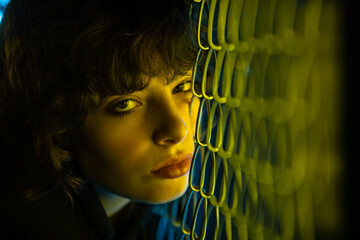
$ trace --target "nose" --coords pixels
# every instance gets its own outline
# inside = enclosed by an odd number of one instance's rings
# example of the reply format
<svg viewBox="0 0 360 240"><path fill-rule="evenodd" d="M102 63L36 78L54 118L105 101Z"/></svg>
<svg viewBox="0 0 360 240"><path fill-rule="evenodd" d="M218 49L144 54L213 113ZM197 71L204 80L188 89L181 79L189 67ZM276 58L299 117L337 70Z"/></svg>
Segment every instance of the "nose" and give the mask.
<svg viewBox="0 0 360 240"><path fill-rule="evenodd" d="M188 132L188 127L178 112L175 105L168 104L168 106L163 108L158 109L158 114L157 119L158 117L158 123L153 134L153 140L156 144L165 146L177 144L182 142L185 138Z"/></svg>

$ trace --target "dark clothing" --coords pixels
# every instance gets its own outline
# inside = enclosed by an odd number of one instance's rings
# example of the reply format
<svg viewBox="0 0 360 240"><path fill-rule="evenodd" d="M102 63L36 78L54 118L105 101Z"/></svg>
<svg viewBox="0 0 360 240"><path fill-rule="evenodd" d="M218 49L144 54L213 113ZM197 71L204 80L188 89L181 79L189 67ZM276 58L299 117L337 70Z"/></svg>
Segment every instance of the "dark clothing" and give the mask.
<svg viewBox="0 0 360 240"><path fill-rule="evenodd" d="M93 188L89 184L74 202L72 207L70 202L61 197L60 193L52 193L41 199L23 204L19 203L13 204L6 212L7 219L3 224L2 234L7 234L3 236L0 235L0 239L53 239L55 240L76 239L80 240L85 239L89 240L106 239L155 239L156 225L158 217L151 213L150 207L143 204L135 203L131 203L118 213L113 225L107 216ZM153 221L147 221L149 217L151 217ZM146 224L154 224L152 226Z"/></svg>
<svg viewBox="0 0 360 240"><path fill-rule="evenodd" d="M1 188L2 192L0 201L0 216L1 220L0 229L0 240L14 239L55 240L83 240L118 239L155 239L156 229L157 223L160 217L152 213L150 205L135 203L131 203L112 218L113 222L108 218L96 193L91 184L86 184L80 194L76 195L73 202L69 200L65 193L59 186L55 187L45 195L33 201L25 201L22 194L26 188L33 186L37 182L45 182L51 178L42 171L36 171L33 167L27 169L25 161L21 161L17 158L7 158L6 165L3 157L1 172Z"/></svg>

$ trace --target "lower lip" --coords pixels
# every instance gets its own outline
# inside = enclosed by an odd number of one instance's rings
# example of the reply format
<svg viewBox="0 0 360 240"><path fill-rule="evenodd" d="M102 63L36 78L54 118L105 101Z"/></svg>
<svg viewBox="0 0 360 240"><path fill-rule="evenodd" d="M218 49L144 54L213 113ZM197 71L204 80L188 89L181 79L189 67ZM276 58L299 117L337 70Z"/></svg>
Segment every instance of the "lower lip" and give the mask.
<svg viewBox="0 0 360 240"><path fill-rule="evenodd" d="M192 158L190 157L186 159L175 165L172 165L161 168L155 171L152 171L152 174L156 175L157 177L171 179L180 177L188 173L189 169L190 169L191 163Z"/></svg>

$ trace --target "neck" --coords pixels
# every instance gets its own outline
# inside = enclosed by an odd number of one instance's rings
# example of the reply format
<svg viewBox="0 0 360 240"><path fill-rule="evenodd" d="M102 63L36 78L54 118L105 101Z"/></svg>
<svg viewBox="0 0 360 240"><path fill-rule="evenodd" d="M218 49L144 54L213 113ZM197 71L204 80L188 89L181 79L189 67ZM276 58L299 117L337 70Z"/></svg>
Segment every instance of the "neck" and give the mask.
<svg viewBox="0 0 360 240"><path fill-rule="evenodd" d="M96 191L100 201L101 202L106 213L108 217L110 217L119 211L127 205L130 201L129 199L116 195L106 190L100 186L96 184L92 183Z"/></svg>

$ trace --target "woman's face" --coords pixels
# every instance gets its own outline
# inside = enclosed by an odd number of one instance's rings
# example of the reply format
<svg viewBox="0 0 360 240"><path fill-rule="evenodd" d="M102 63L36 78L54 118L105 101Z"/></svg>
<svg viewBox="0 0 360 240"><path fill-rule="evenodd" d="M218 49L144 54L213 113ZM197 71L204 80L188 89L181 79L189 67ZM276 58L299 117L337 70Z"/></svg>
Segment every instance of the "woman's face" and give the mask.
<svg viewBox="0 0 360 240"><path fill-rule="evenodd" d="M102 107L88 117L80 128L75 131L73 140L78 158L83 171L92 181L113 193L132 199L152 203L164 203L180 197L188 187L188 172L194 150L193 136L199 103L198 98L194 102L190 116L190 102L193 95L191 91L191 74L176 78L172 83L167 84L165 79L161 77L152 78L145 89L128 95L110 97L104 100Z"/></svg>

